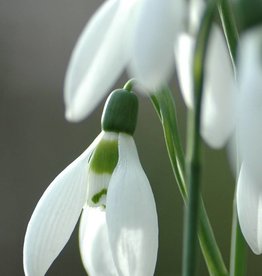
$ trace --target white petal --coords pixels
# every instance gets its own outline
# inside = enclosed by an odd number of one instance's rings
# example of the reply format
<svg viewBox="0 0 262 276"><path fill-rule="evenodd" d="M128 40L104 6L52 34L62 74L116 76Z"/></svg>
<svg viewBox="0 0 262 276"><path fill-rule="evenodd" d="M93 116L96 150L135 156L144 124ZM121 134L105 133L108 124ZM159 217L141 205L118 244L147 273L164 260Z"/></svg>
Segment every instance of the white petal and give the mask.
<svg viewBox="0 0 262 276"><path fill-rule="evenodd" d="M255 254L262 254L262 184L261 186L262 180L261 174L259 175L252 174L248 169L243 162L238 181L237 190L237 207L240 226L243 234L248 244Z"/></svg>
<svg viewBox="0 0 262 276"><path fill-rule="evenodd" d="M202 114L202 118L201 133L206 142L213 148L222 148L233 132L235 120L235 102L236 100L234 84L234 76L229 54L221 29L214 25L212 31L208 48L205 72L204 93L204 100Z"/></svg>
<svg viewBox="0 0 262 276"><path fill-rule="evenodd" d="M174 66L174 58L173 49L176 36L179 31L180 31L185 8L183 0L176 0L178 1L168 0L163 1L155 0L145 0L142 1L134 35L134 44L132 52L132 57L130 69L130 74L142 83L146 88L153 90L157 88L168 80L172 71L172 66Z"/></svg>
<svg viewBox="0 0 262 276"><path fill-rule="evenodd" d="M239 71L238 80L240 92L238 110L238 122L239 148L242 156L250 170L261 173L261 163L262 149L261 145L262 137L262 126L261 122L262 114L262 110L261 106L262 100L262 58L261 54L262 36L261 38L262 28L258 28L246 33L241 39L239 45L240 45L240 49L238 57L238 67Z"/></svg>
<svg viewBox="0 0 262 276"><path fill-rule="evenodd" d="M205 1L201 0L192 0L190 1L189 14L190 19L189 21L190 27L190 31L193 35L197 34L202 17L204 9L205 9Z"/></svg>
<svg viewBox="0 0 262 276"><path fill-rule="evenodd" d="M26 232L24 244L24 268L26 276L40 276L44 275L52 263L61 251L69 239L78 219L86 198L88 163L88 159L102 135L99 135L86 151L55 178L53 182L49 186L39 201L33 213L28 225Z"/></svg>
<svg viewBox="0 0 262 276"><path fill-rule="evenodd" d="M234 85L234 75L224 37L220 29L214 25L212 29L211 36L209 42L206 60L203 90L203 97L201 125L201 132L202 136L209 146L216 148L221 148L229 138L233 131L235 124L235 107L236 95ZM195 43L195 38L187 34L183 34L179 38L177 45L175 49L178 76L183 97L188 108L193 108L193 58Z"/></svg>
<svg viewBox="0 0 262 276"><path fill-rule="evenodd" d="M83 211L81 218L79 233L79 242L81 255L84 266L89 275L94 276L117 276L118 274L115 267L112 256L111 250L109 244L108 236L105 213L105 210L98 207L93 208L91 207L86 207Z"/></svg>
<svg viewBox="0 0 262 276"><path fill-rule="evenodd" d="M102 99L117 79L123 70L129 59L129 35L132 28L132 20L135 4L129 5L121 1L113 0L108 0L93 17L91 21L87 25L81 35L72 55L68 69L65 82L65 93L66 115L67 119L71 121L78 121L89 115Z"/></svg>
<svg viewBox="0 0 262 276"><path fill-rule="evenodd" d="M128 135L119 133L119 162L112 176L109 186L107 197L106 216L110 243L114 261L120 275L131 276L153 276L156 264L158 245L158 227L156 207L152 191L148 180L140 164L135 145L132 137Z"/></svg>
<svg viewBox="0 0 262 276"><path fill-rule="evenodd" d="M91 207L97 207L102 205L106 205L106 193L112 174L112 173L107 172L99 173L95 171L94 172L91 168L89 169L88 178L87 199L86 204ZM115 142L115 147L112 148L114 149L116 154L117 154L118 148L118 134L114 132L111 132L103 131L103 135L100 142L103 143L107 141L108 142ZM99 200L94 202L93 197L102 192L103 191L104 191ZM99 148L100 144L98 144L92 156L96 156L96 152ZM106 152L105 148L103 148L103 153L106 157L108 153L109 154L112 154L112 151L109 153ZM92 167L92 158L90 160L90 167ZM101 162L105 162L105 160L101 160ZM116 161L114 162L117 162L117 158Z"/></svg>
<svg viewBox="0 0 262 276"><path fill-rule="evenodd" d="M73 51L70 61L65 81L65 100L66 104L70 104L74 97L75 91L81 82L85 75L87 71L87 66L90 64L96 53L98 45L102 43L106 32L107 32L116 12L117 7L119 0L107 0L97 11L90 20L81 34Z"/></svg>
<svg viewBox="0 0 262 276"><path fill-rule="evenodd" d="M194 37L188 34L184 33L178 37L178 38L175 49L176 63L177 73L182 95L186 104L188 108L193 108L193 69L192 65L193 61L193 53L195 45L195 41Z"/></svg>

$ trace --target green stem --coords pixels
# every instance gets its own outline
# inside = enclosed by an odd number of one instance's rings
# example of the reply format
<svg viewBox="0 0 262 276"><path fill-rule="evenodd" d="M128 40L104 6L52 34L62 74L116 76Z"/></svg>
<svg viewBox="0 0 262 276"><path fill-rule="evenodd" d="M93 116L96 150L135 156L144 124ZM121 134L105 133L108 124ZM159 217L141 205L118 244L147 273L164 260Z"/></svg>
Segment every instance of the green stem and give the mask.
<svg viewBox="0 0 262 276"><path fill-rule="evenodd" d="M125 84L123 88L124 89L130 92L131 92L135 83L136 82L134 78L133 78L129 80L125 83Z"/></svg>
<svg viewBox="0 0 262 276"><path fill-rule="evenodd" d="M220 0L222 1L218 1L218 8L222 25L227 42L232 62L234 68L235 70L235 62L237 50L238 37L239 37L234 15L232 11L232 8L228 0Z"/></svg>
<svg viewBox="0 0 262 276"><path fill-rule="evenodd" d="M234 198L233 207L232 227L231 238L231 243L230 266L230 276L241 276L245 275L246 269L246 244L239 225L236 207L236 203ZM232 8L228 0L221 0L219 4L218 3L218 8L220 16L227 42L232 61L233 66L235 70L236 75L236 67L235 69L236 62L237 46L239 37L234 15L232 11ZM236 140L236 145L238 144Z"/></svg>
<svg viewBox="0 0 262 276"><path fill-rule="evenodd" d="M188 163L187 172L187 178L189 194L188 203L185 214L184 239L183 252L182 275L185 276L192 276L196 275L197 267L198 246L197 235L198 228L201 192L201 183L200 179L201 169L200 153L201 141L200 131L201 113L202 94L203 90L204 68L207 46L213 18L215 13L215 8L214 1L211 1L207 6L206 10L203 17L197 38L193 64L194 94L194 108L189 111L189 115L187 143L188 147L187 154Z"/></svg>
<svg viewBox="0 0 262 276"><path fill-rule="evenodd" d="M246 259L247 255L246 248L246 243L239 225L237 210L236 201L236 191L235 194L233 204L232 224L231 237L231 241L230 262L230 276L244 276L246 272ZM241 172L240 171L240 164L239 160L237 146L238 148L238 139L235 139L236 147L236 155L237 173ZM237 187L237 182L236 185Z"/></svg>
<svg viewBox="0 0 262 276"><path fill-rule="evenodd" d="M199 226L198 233L201 249L205 259L209 273L212 276L228 276L228 272L226 268L221 254L217 244L215 238L213 231L208 218L204 204L202 199L201 198L200 215L200 222Z"/></svg>
<svg viewBox="0 0 262 276"><path fill-rule="evenodd" d="M231 241L231 245L230 266L230 276L244 276L246 272L246 243L242 234L239 224L237 215L236 204L235 200L234 199L233 206L233 213L232 226Z"/></svg>
<svg viewBox="0 0 262 276"><path fill-rule="evenodd" d="M185 184L185 159L182 147L177 124L175 101L169 88L165 88L160 91L151 97L152 102L163 126L164 135L168 153L172 167L175 176L183 199L186 204L188 196L187 188ZM224 276L228 275L227 270L225 266L214 236L203 202L201 200L200 217L200 225L198 234L201 247L210 275L215 276Z"/></svg>
<svg viewBox="0 0 262 276"><path fill-rule="evenodd" d="M197 265L197 245L198 247L197 240L198 221L199 213L200 189L200 165L196 158L190 161L188 172L189 171L188 177L189 193L188 205L186 209L185 216L183 251L183 257L182 276L192 276L196 275Z"/></svg>

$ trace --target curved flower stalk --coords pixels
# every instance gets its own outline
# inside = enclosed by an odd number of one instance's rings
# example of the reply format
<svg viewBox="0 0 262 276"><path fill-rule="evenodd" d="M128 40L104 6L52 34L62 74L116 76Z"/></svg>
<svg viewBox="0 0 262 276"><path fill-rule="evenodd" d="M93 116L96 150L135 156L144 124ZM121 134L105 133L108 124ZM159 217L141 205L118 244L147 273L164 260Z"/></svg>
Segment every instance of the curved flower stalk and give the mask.
<svg viewBox="0 0 262 276"><path fill-rule="evenodd" d="M205 75L203 89L204 90L201 117L201 134L208 145L214 148L222 148L233 132L235 119L235 90L231 88L234 86L234 77L233 70L224 37L219 27L214 24L210 35L205 67ZM182 94L188 108L193 108L193 59L196 36L195 32L198 28L198 24L196 21L196 14L191 11L191 33L184 33L180 35L175 49L178 77ZM192 9L196 9L199 18L201 18L202 10L204 6L202 1L194 1L192 3Z"/></svg>
<svg viewBox="0 0 262 276"><path fill-rule="evenodd" d="M60 253L70 237L80 216L81 216L79 236L80 249L83 263L90 276L118 275L133 276L152 276L154 272L156 263L158 246L158 227L156 207L152 191L148 180L141 166L134 141L132 136L135 129L137 113L137 98L133 93L125 90L116 90L109 98L105 107L102 120L102 132L88 148L85 152L56 177L47 189L39 201L29 222L24 240L24 268L26 276L41 276L45 274L52 263Z"/></svg>
<svg viewBox="0 0 262 276"><path fill-rule="evenodd" d="M180 29L185 7L184 6L184 0L167 0L163 1L153 0L107 0L98 10L93 16L84 29L73 51L67 71L65 82L64 97L66 108L66 118L71 121L79 121L85 118L95 108L118 78L124 69L128 67L131 76L136 78L146 88L151 90L159 88L168 78L170 74L174 60L173 53L173 47L177 33Z"/></svg>
<svg viewBox="0 0 262 276"><path fill-rule="evenodd" d="M237 207L239 220L242 232L247 242L255 254L262 254L262 226L261 222L262 216L262 186L261 163L262 149L261 145L262 137L262 127L261 123L262 113L261 102L262 104L262 95L261 91L262 83L262 58L261 54L262 36L262 27L260 26L245 32L240 39L239 43L238 60L237 66L239 71L238 80L240 95L238 105L238 118L237 132L239 140L239 145L240 157L243 162L238 180L237 193Z"/></svg>

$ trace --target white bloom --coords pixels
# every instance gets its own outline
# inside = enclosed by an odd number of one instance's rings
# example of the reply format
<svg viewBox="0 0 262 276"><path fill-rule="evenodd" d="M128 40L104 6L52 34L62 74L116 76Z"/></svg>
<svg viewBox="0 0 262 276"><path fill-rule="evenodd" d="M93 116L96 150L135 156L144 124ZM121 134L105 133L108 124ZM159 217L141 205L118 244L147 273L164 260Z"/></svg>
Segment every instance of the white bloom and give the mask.
<svg viewBox="0 0 262 276"><path fill-rule="evenodd" d="M260 175L256 175L250 171L244 162L242 165L239 176L237 186L237 208L239 221L242 232L248 244L252 250L256 254L262 254L262 190L261 186L262 180L261 173Z"/></svg>
<svg viewBox="0 0 262 276"><path fill-rule="evenodd" d="M214 24L211 31L207 52L206 61L204 72L203 97L201 119L201 132L202 136L209 146L216 148L222 148L232 133L234 128L235 114L235 90L233 89L234 83L234 77L233 70L224 37L220 29ZM186 104L188 108L193 108L193 58L195 43L195 36L185 33L178 38L177 48L175 48L177 67L178 78L180 82L180 88Z"/></svg>
<svg viewBox="0 0 262 276"><path fill-rule="evenodd" d="M143 0L139 12L136 24L137 24L134 34L133 48L131 51L131 74L143 84L150 89L153 90L159 87L165 81L169 78L172 71L172 67L175 65L173 49L176 37L182 28L182 21L184 14L184 1L176 0L177 1L169 0L162 1L156 0Z"/></svg>
<svg viewBox="0 0 262 276"><path fill-rule="evenodd" d="M193 35L196 35L199 29L199 28L203 14L206 4L205 0L190 0L189 3L189 33Z"/></svg>
<svg viewBox="0 0 262 276"><path fill-rule="evenodd" d="M261 144L262 138L262 126L261 122L262 114L262 56L261 52L262 40L262 27L257 27L246 32L241 38L239 43L238 62L238 67L239 71L238 78L239 91L238 116L237 135L238 133L240 157L243 162L238 181L237 192L237 204L239 220L243 234L252 250L257 254L262 254L262 248L262 183L261 164L262 148Z"/></svg>
<svg viewBox="0 0 262 276"><path fill-rule="evenodd" d="M73 52L66 75L64 96L66 108L66 116L69 121L79 121L89 114L98 104L123 71L125 67L129 67L131 76L141 81L144 86L150 89L158 88L162 83L168 79L173 65L173 47L177 33L180 28L184 12L184 0L167 0L163 1L155 0L107 0L93 16L83 31Z"/></svg>
<svg viewBox="0 0 262 276"><path fill-rule="evenodd" d="M141 166L134 141L131 135L119 133L103 131L84 153L55 178L43 195L38 203L27 227L24 245L24 268L26 276L41 276L45 274L52 263L59 254L69 239L83 210L80 225L80 247L82 259L86 269L91 276L117 275L134 276L153 276L157 257L158 241L158 226L156 208L149 182Z"/></svg>

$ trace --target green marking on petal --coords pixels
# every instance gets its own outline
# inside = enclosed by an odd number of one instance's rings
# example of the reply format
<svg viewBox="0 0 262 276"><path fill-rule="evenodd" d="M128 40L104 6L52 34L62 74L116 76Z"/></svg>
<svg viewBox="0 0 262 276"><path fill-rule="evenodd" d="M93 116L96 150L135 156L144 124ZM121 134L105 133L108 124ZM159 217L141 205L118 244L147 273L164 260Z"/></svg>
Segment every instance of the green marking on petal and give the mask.
<svg viewBox="0 0 262 276"><path fill-rule="evenodd" d="M90 169L94 172L98 174L109 173L107 174L112 174L117 164L118 160L118 141L116 140L101 140L100 142L93 153L93 154L90 161Z"/></svg>
<svg viewBox="0 0 262 276"><path fill-rule="evenodd" d="M92 199L93 203L97 204L100 200L102 196L107 194L107 189L103 188L105 189L103 189L92 197Z"/></svg>

